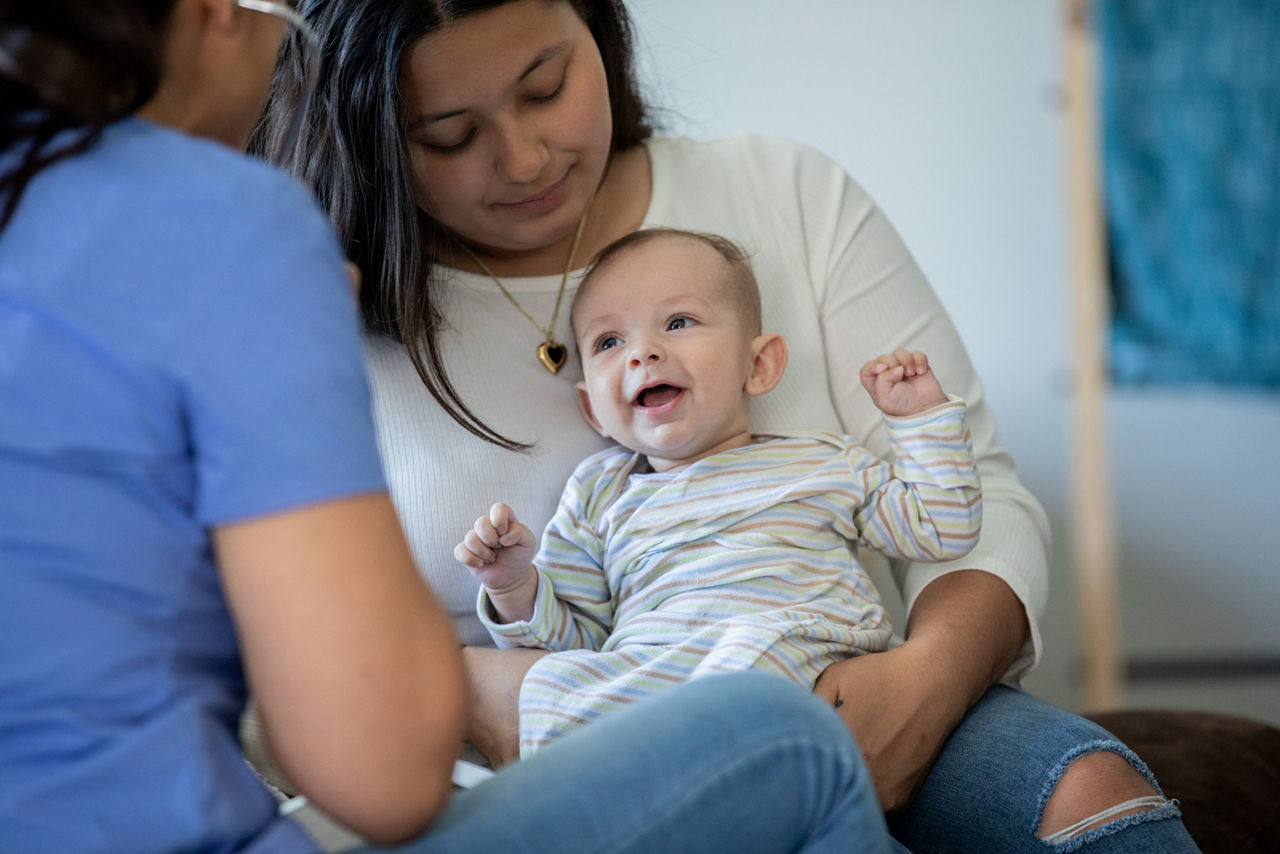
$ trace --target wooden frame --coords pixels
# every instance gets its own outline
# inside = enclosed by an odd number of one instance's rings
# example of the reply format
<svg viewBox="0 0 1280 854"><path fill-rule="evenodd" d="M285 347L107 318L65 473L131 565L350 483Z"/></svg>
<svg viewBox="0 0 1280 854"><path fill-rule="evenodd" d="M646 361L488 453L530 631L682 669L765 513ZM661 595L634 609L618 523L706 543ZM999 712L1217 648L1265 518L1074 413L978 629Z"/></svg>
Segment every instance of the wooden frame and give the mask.
<svg viewBox="0 0 1280 854"><path fill-rule="evenodd" d="M1068 223L1072 328L1075 363L1072 406L1071 501L1073 559L1077 592L1078 621L1083 659L1083 704L1089 710L1105 710L1120 705L1121 691L1115 545L1105 421L1106 376L1105 351L1107 268L1098 149L1096 80L1097 50L1089 0L1065 0L1066 21L1064 38Z"/></svg>

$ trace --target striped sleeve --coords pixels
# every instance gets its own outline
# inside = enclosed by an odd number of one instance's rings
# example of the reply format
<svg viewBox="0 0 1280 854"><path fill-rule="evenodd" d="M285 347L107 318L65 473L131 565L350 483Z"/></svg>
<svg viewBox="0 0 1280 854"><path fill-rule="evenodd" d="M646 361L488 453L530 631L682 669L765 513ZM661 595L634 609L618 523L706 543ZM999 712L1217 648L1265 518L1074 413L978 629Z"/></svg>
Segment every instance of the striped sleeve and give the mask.
<svg viewBox="0 0 1280 854"><path fill-rule="evenodd" d="M965 419L965 408L962 400L951 396L948 402L918 415L902 418L886 417L894 463L887 464L858 449L850 449L851 465L864 481L866 500L854 513L854 524L860 539L888 555L913 560L939 561L958 558L969 552L977 542L982 520L982 496Z"/></svg>

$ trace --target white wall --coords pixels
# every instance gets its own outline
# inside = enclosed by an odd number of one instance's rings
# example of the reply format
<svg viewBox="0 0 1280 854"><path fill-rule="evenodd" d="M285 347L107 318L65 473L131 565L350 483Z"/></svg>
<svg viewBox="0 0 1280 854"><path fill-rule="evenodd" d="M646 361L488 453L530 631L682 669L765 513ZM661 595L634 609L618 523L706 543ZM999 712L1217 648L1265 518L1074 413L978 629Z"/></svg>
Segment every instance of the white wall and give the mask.
<svg viewBox="0 0 1280 854"><path fill-rule="evenodd" d="M711 137L746 129L804 139L837 158L875 196L904 236L956 322L988 387L1003 442L1017 457L1024 479L1049 511L1057 543L1050 611L1045 623L1048 655L1028 687L1057 704L1077 708L1075 669L1078 652L1068 550L1068 444L1070 367L1065 254L1059 7L1055 0L773 0L629 0L638 34L643 79L668 131ZM1280 574L1273 572L1280 551L1280 524L1272 524L1272 484L1280 480L1280 400L1272 398L1212 398L1179 394L1119 394L1110 410L1118 524L1124 567L1122 595L1126 645L1132 653L1269 653L1280 657ZM1280 721L1280 678L1196 686L1131 686L1129 703L1217 708Z"/></svg>

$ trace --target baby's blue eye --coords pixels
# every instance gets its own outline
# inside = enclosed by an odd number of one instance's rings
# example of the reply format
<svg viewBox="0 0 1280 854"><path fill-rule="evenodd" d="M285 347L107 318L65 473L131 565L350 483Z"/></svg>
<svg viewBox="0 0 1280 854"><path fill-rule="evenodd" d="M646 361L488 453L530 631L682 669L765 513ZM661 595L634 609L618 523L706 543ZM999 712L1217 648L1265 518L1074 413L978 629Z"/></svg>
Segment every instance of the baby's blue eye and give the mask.
<svg viewBox="0 0 1280 854"><path fill-rule="evenodd" d="M667 331L672 331L687 328L692 324L689 318L681 317L677 317L668 322Z"/></svg>
<svg viewBox="0 0 1280 854"><path fill-rule="evenodd" d="M599 351L610 349L616 346L620 343L619 339L615 336L605 336L598 340L596 349Z"/></svg>

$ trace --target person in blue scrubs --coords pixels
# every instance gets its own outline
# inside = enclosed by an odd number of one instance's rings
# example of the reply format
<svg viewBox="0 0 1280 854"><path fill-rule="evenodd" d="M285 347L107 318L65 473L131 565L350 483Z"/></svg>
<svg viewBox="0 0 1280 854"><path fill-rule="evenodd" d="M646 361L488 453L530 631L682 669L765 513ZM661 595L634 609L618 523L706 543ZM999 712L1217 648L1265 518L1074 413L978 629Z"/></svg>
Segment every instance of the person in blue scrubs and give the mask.
<svg viewBox="0 0 1280 854"><path fill-rule="evenodd" d="M455 798L449 780L464 728L468 691L452 625L414 567L386 491L375 443L351 280L329 223L296 181L240 153L261 108L292 10L267 0L47 0L0 4L0 587L0 851L310 851L316 845L278 806L242 757L235 727L251 691L281 770L322 809L371 841L414 850L697 851L880 851L889 845L875 793L856 747L832 709L778 678L746 675L713 678L679 691L679 706L642 703Z"/></svg>

